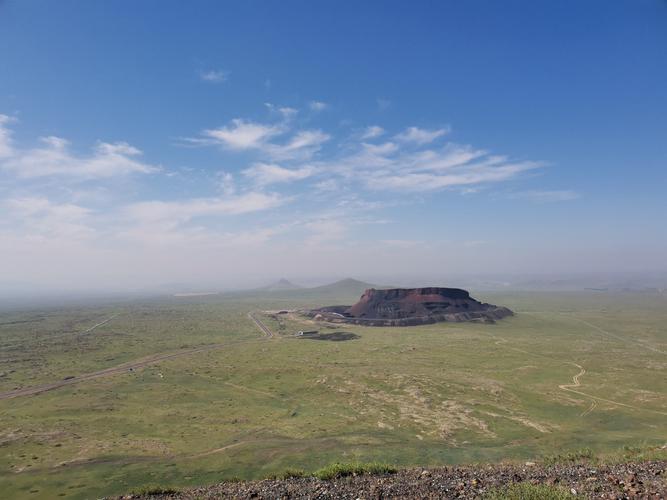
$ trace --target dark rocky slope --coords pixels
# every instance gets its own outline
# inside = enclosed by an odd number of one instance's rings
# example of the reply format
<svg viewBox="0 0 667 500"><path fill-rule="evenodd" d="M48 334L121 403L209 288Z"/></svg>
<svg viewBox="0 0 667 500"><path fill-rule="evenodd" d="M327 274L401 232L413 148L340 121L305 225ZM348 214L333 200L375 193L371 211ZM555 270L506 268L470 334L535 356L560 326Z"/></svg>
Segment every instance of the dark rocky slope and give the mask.
<svg viewBox="0 0 667 500"><path fill-rule="evenodd" d="M487 465L402 470L394 474L349 476L330 480L319 480L312 477L244 482L231 482L159 495L150 498L189 499L360 499L483 499L492 492L504 489L512 485L542 485L554 494L548 498L660 499L666 498L667 488L665 473L667 461L650 461L646 462L609 465L575 464L555 465L547 467L538 464L514 465ZM121 498L148 498L132 495Z"/></svg>
<svg viewBox="0 0 667 500"><path fill-rule="evenodd" d="M356 304L349 306L331 306L309 311L309 315L315 319L336 322L341 322L374 326L406 326L447 321L459 322L468 321L491 322L513 314L508 308L480 302L471 297L466 290L454 288L427 287L408 289L367 289Z"/></svg>

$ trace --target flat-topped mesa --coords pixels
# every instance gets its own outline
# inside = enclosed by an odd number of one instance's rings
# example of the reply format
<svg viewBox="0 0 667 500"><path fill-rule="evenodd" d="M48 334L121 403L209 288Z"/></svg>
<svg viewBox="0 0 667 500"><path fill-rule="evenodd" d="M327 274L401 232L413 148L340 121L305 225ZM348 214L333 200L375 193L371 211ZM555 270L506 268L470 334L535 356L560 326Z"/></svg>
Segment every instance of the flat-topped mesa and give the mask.
<svg viewBox="0 0 667 500"><path fill-rule="evenodd" d="M367 289L356 304L349 306L332 306L310 311L309 315L315 319L337 322L342 322L375 326L404 326L431 323L442 321L472 321L492 323L496 320L514 314L509 309L480 302L471 297L468 291L456 288L425 287L409 289Z"/></svg>

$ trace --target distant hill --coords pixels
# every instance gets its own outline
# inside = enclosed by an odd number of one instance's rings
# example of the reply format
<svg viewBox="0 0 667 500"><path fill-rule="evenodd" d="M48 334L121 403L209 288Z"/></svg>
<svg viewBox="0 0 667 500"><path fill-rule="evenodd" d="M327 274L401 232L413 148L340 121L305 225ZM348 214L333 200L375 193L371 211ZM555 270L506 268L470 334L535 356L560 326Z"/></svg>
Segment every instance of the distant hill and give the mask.
<svg viewBox="0 0 667 500"><path fill-rule="evenodd" d="M342 280L329 284L311 288L308 290L314 293L321 294L328 294L340 296L348 296L352 295L357 296L361 296L367 289L374 288L381 288L376 285L350 278L347 278Z"/></svg>
<svg viewBox="0 0 667 500"><path fill-rule="evenodd" d="M286 279L282 278L276 282L270 284L266 286L259 289L259 290L264 291L278 291L297 290L302 289L302 287L293 283Z"/></svg>
<svg viewBox="0 0 667 500"><path fill-rule="evenodd" d="M370 288L388 288L375 285L351 278L347 278L336 282L320 286L306 288L298 286L284 279L265 287L234 293L244 296L256 296L270 298L273 300L312 300L314 305L318 304L331 303L339 304L356 302L365 291Z"/></svg>

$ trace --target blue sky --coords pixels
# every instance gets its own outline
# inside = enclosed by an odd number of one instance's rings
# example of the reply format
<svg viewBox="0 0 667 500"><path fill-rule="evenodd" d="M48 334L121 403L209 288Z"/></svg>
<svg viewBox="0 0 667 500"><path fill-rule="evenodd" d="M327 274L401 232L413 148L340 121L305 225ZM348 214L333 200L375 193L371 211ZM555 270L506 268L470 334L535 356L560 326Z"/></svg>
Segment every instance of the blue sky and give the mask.
<svg viewBox="0 0 667 500"><path fill-rule="evenodd" d="M0 5L0 269L8 282L57 287L136 287L176 281L226 287L287 276L299 280L352 275L364 277L490 273L666 270L667 206L667 2L659 0L607 1L278 2L60 1L7 0Z"/></svg>

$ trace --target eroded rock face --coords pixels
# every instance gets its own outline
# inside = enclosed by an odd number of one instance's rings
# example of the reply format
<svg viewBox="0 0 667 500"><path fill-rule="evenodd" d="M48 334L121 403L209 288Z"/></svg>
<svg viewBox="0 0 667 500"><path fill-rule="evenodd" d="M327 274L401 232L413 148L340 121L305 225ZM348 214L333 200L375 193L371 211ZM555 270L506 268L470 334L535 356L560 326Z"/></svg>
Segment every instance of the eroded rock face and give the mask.
<svg viewBox="0 0 667 500"><path fill-rule="evenodd" d="M509 309L477 301L466 290L454 288L427 287L408 289L367 289L357 303L351 306L332 306L310 311L311 317L328 321L352 323L373 326L404 326L431 323L439 321L468 321L491 322L513 314Z"/></svg>

